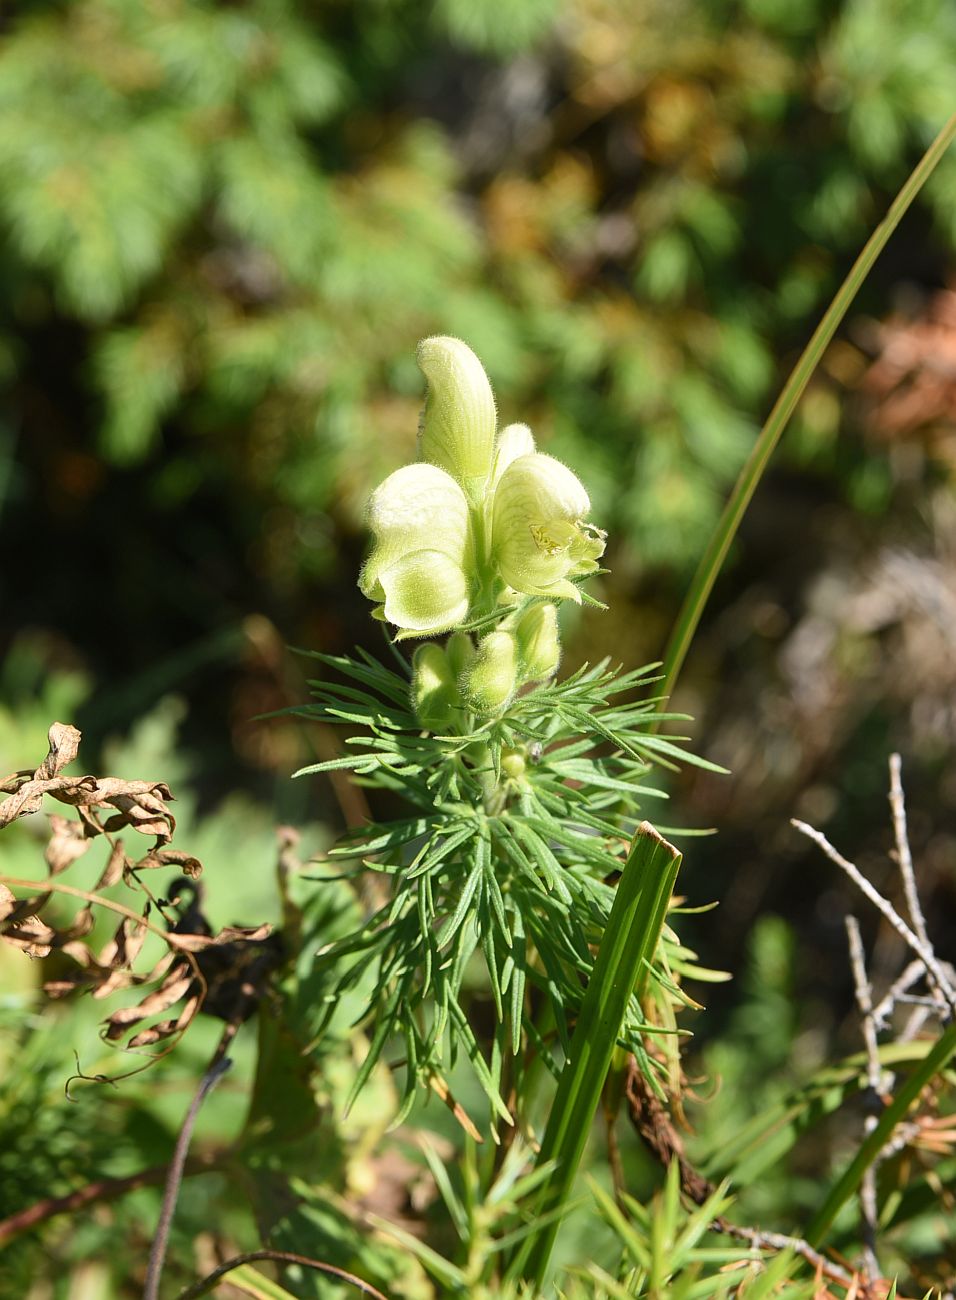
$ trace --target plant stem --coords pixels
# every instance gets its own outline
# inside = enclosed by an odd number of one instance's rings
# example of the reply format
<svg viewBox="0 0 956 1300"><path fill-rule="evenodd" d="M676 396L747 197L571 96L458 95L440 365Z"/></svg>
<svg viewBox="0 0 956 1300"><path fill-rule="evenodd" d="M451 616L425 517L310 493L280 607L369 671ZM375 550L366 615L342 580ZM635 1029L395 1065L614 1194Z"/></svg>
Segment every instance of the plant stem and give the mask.
<svg viewBox="0 0 956 1300"><path fill-rule="evenodd" d="M771 411L744 466L697 569L678 616L664 656L662 695L670 696L710 594L746 510L781 435L820 360L865 279L902 218L956 136L956 112L938 134L893 201L883 221L873 232L817 327Z"/></svg>
<svg viewBox="0 0 956 1300"><path fill-rule="evenodd" d="M195 1300L213 1290L221 1278L249 1263L259 1261L271 1261L279 1263L293 1264L321 1272L346 1283L377 1300L386 1300L382 1293L365 1281L339 1267L291 1252L267 1249L260 1249L237 1256L220 1265L209 1275L180 1293L177 1300Z"/></svg>
<svg viewBox="0 0 956 1300"><path fill-rule="evenodd" d="M204 1099L222 1076L231 1067L232 1061L218 1050L212 1062L204 1075L184 1121L168 1171L160 1217L149 1258L142 1300L158 1300L160 1283L168 1244L170 1230L182 1179L193 1130Z"/></svg>

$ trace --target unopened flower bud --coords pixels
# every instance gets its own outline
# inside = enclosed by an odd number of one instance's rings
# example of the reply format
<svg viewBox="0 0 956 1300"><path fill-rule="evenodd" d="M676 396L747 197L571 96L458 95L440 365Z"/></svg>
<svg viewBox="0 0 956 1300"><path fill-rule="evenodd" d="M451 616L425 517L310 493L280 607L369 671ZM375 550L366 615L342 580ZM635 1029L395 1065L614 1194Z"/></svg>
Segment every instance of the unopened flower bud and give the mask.
<svg viewBox="0 0 956 1300"><path fill-rule="evenodd" d="M467 672L475 657L476 652L473 640L468 633L461 631L455 631L448 639L445 646L445 653L453 676L457 679Z"/></svg>
<svg viewBox="0 0 956 1300"><path fill-rule="evenodd" d="M527 766L524 754L521 750L503 750L501 758L501 768L507 779L523 784L526 782L526 770Z"/></svg>
<svg viewBox="0 0 956 1300"><path fill-rule="evenodd" d="M427 643L418 647L413 657L413 677L411 689L412 704L417 718L422 727L434 732L442 733L448 731L455 719L455 711L460 702L455 680L445 652L436 643Z"/></svg>
<svg viewBox="0 0 956 1300"><path fill-rule="evenodd" d="M471 706L480 714L495 714L502 710L511 698L517 682L517 647L513 636L505 630L489 633L481 642L472 665L466 672L463 679L464 692Z"/></svg>
<svg viewBox="0 0 956 1300"><path fill-rule="evenodd" d="M532 605L520 616L515 627L515 634L521 666L522 675L525 681L539 681L552 675L557 669L561 654L558 630L558 618L556 606L550 603Z"/></svg>
<svg viewBox="0 0 956 1300"><path fill-rule="evenodd" d="M496 426L496 408L490 382L478 358L470 348L458 339L433 336L423 341L418 347L418 363L428 382L428 389L420 426L419 451L421 459L444 469L459 481L473 500L479 500L492 469Z"/></svg>

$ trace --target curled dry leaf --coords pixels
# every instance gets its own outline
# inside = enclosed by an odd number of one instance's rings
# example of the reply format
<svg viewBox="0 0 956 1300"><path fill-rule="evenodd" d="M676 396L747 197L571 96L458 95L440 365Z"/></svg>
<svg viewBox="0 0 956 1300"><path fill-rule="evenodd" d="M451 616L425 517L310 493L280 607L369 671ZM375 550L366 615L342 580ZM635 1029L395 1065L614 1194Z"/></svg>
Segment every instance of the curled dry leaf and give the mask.
<svg viewBox="0 0 956 1300"><path fill-rule="evenodd" d="M110 1040L118 1039L131 1026L149 1017L166 1011L185 995L195 980L194 970L187 962L179 962L172 967L161 984L134 1006L118 1009L110 1015L107 1021L106 1037Z"/></svg>
<svg viewBox="0 0 956 1300"><path fill-rule="evenodd" d="M95 892L108 888L117 883L123 875L124 871L129 864L125 853L122 839L117 839L112 846L108 861L96 885Z"/></svg>
<svg viewBox="0 0 956 1300"><path fill-rule="evenodd" d="M138 1032L127 1044L130 1049L154 1044L186 1029L200 1008L202 1000L201 995L197 993L188 999L178 1017L157 1022L156 1024Z"/></svg>
<svg viewBox="0 0 956 1300"><path fill-rule="evenodd" d="M62 769L76 758L81 738L81 732L73 725L54 722L48 730L48 753L36 774L37 779L51 779L59 775Z"/></svg>
<svg viewBox="0 0 956 1300"><path fill-rule="evenodd" d="M35 914L23 915L29 906L36 906L36 900L20 900L4 885L0 883L0 923L3 927L0 938L12 946L35 958L47 956L51 950L52 941L56 938L56 932L48 926Z"/></svg>
<svg viewBox="0 0 956 1300"><path fill-rule="evenodd" d="M46 924L37 914L61 886L37 884L37 894L18 899L6 885L0 883L0 938L32 956L45 956L55 950L70 958L75 966L44 985L49 997L59 997L85 986L97 1000L136 986L142 991L138 1004L114 1011L106 1020L105 1037L114 1041L136 1027L128 1046L144 1047L183 1032L201 1008L224 1019L245 1019L258 1004L269 976L280 964L284 948L269 926L227 927L215 935L202 911L199 886L193 883L203 871L199 860L169 845L176 823L166 803L173 798L165 782L63 775L63 769L76 757L80 734L76 728L58 723L50 727L48 755L34 771L20 770L0 783L0 792L9 796L0 803L0 828L40 808L44 794L78 810L76 820L52 813L45 858L50 878L62 873L87 851L95 838L127 827L156 839L153 847L135 863L127 854L122 839L116 839L93 892L76 891L85 902L70 923L58 929ZM149 923L150 903L140 916L125 914L98 953L84 939L90 934L98 910L118 907L100 893L122 881L134 887L136 872L164 867L176 868L182 875L167 892L179 902L179 918L166 932ZM165 953L145 972L135 969L150 929L165 939ZM147 1026L142 1023L155 1017L164 1017ZM178 1015L168 1013L179 1002Z"/></svg>
<svg viewBox="0 0 956 1300"><path fill-rule="evenodd" d="M98 779L89 775L66 778L61 771L76 757L81 733L69 724L53 723L49 731L47 756L32 774L27 770L12 774L0 786L10 797L0 803L0 828L18 818L39 811L44 794L78 808L86 838L121 829L128 825L142 833L156 836L158 844L168 844L175 829L175 819L165 804L173 798L168 786L160 781L127 781L117 778ZM101 826L94 813L95 808L112 807L116 812ZM66 849L62 847L55 851L56 860Z"/></svg>
<svg viewBox="0 0 956 1300"><path fill-rule="evenodd" d="M170 943L183 951L198 952L211 947L220 946L236 942L260 942L271 935L272 928L270 924L265 923L257 927L224 927L218 934L212 935L170 933L168 937Z"/></svg>
<svg viewBox="0 0 956 1300"><path fill-rule="evenodd" d="M113 832L127 825L144 834L155 835L160 843L166 844L171 840L176 824L173 816L166 806L166 801L173 799L169 788L164 782L136 781L123 781L117 778L105 778L96 783L96 804L112 806L118 810L104 825L104 831Z"/></svg>
<svg viewBox="0 0 956 1300"><path fill-rule="evenodd" d="M92 842L81 823L52 813L49 818L52 833L45 852L45 859L51 876L55 876L68 868L91 847Z"/></svg>
<svg viewBox="0 0 956 1300"><path fill-rule="evenodd" d="M178 867L181 872L192 879L198 878L202 872L202 866L198 859L181 850L167 848L152 850L137 862L132 869L136 870L153 869L172 866Z"/></svg>

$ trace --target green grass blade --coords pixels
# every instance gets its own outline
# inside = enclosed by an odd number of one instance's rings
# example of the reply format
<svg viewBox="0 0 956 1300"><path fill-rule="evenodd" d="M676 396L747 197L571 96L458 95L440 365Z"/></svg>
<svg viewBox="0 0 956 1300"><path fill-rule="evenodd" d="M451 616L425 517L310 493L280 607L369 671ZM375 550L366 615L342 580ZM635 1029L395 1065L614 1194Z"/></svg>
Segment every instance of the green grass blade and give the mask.
<svg viewBox="0 0 956 1300"><path fill-rule="evenodd" d="M680 853L645 822L638 828L617 889L605 932L585 994L536 1163L555 1162L555 1173L542 1188L535 1213L547 1215L567 1202L632 994L642 994L648 966L655 953L681 859ZM508 1269L509 1281L524 1279L540 1288L558 1227L556 1220L542 1223L528 1238Z"/></svg>
<svg viewBox="0 0 956 1300"><path fill-rule="evenodd" d="M679 614L664 657L662 695L670 696L712 589L750 501L782 433L821 358L861 286L903 216L956 136L956 113L945 124L891 204L886 216L870 237L821 320L777 400L760 433L699 564Z"/></svg>

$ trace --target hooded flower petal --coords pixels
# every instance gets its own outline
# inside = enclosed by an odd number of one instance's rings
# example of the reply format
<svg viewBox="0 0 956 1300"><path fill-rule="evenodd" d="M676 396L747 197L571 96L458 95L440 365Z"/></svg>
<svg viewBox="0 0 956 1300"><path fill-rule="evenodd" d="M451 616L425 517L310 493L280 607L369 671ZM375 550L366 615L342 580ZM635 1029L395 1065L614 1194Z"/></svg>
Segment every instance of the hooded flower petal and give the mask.
<svg viewBox="0 0 956 1300"><path fill-rule="evenodd" d="M455 338L434 337L423 341L418 347L418 363L428 382L428 391L420 425L419 452L421 459L448 471L477 499L485 486L492 467L496 425L496 408L490 382L477 356L467 345Z"/></svg>
<svg viewBox="0 0 956 1300"><path fill-rule="evenodd" d="M469 607L468 583L461 567L454 559L441 551L421 549L405 555L379 572L378 581L384 594L384 611L387 621L401 629L399 637L437 634L450 630L465 621Z"/></svg>
<svg viewBox="0 0 956 1300"><path fill-rule="evenodd" d="M583 521L591 506L583 485L569 469L550 456L534 453L517 457L505 470L496 488L493 507L492 550L501 578L517 591L527 594L580 599L577 590L567 579L594 570L604 550L604 533Z"/></svg>
<svg viewBox="0 0 956 1300"><path fill-rule="evenodd" d="M381 602L385 594L380 580L382 572L405 555L425 549L441 551L463 570L469 546L469 511L463 492L453 478L435 465L413 464L395 471L373 493L368 504L367 521L373 536L373 547L359 579L359 587L367 597Z"/></svg>
<svg viewBox="0 0 956 1300"><path fill-rule="evenodd" d="M495 447L495 455L493 475L493 484L496 485L505 471L518 457L535 452L534 438L528 425L516 423L507 426L499 432Z"/></svg>

